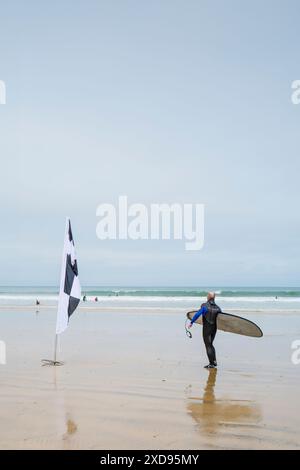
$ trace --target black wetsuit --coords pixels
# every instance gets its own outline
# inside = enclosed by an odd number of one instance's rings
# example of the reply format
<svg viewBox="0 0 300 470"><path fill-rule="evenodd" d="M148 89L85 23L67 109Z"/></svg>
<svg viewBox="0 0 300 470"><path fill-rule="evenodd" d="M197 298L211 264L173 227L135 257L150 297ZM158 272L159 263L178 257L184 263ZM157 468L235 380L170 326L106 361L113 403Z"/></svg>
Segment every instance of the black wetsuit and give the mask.
<svg viewBox="0 0 300 470"><path fill-rule="evenodd" d="M203 315L202 319L203 321L203 339L205 344L206 350L210 365L216 365L216 353L213 344L217 330L217 317L221 310L215 303L213 300L211 300L202 305L207 308L207 313Z"/></svg>

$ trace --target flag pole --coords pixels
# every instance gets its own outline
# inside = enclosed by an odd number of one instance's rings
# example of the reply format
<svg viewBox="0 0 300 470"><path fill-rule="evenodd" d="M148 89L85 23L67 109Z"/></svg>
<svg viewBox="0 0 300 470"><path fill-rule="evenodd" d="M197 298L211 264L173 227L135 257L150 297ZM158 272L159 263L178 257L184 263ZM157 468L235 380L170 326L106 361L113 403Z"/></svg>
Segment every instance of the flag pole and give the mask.
<svg viewBox="0 0 300 470"><path fill-rule="evenodd" d="M54 352L54 360L42 359L42 361L41 361L43 366L61 366L65 363L64 362L58 361L57 358L57 354L58 338L58 334L55 334Z"/></svg>
<svg viewBox="0 0 300 470"><path fill-rule="evenodd" d="M55 341L54 354L54 365L57 361L56 362L57 355L57 346L58 336L56 333L55 337Z"/></svg>
<svg viewBox="0 0 300 470"><path fill-rule="evenodd" d="M56 329L54 345L54 356L53 360L43 359L42 360L42 366L59 366L63 365L63 362L57 361L57 351L58 339L57 326ZM60 283L59 294L61 293L64 274L64 263L66 254L65 253L65 247L67 232L67 230L69 222L69 218L67 216L66 221L65 232L64 241L64 245L62 259L62 267L61 278Z"/></svg>
<svg viewBox="0 0 300 470"><path fill-rule="evenodd" d="M59 366L64 364L57 360L58 335L62 333L68 327L69 318L78 306L81 298L81 288L78 276L77 260L75 251L70 219L68 216L66 219L64 243L62 259L60 285L58 301L58 305L54 349L54 360L42 360L42 365L46 365Z"/></svg>

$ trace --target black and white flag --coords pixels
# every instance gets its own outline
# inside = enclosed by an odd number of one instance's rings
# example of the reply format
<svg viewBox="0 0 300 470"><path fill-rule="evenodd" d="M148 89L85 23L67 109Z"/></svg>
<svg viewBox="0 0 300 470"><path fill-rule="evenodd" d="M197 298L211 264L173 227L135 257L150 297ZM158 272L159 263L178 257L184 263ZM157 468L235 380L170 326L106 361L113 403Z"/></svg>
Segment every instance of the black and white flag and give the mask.
<svg viewBox="0 0 300 470"><path fill-rule="evenodd" d="M67 328L70 317L77 307L80 301L81 295L81 288L78 276L78 270L73 237L71 227L70 219L67 218L63 253L61 277L57 317L56 330L56 334L60 334Z"/></svg>

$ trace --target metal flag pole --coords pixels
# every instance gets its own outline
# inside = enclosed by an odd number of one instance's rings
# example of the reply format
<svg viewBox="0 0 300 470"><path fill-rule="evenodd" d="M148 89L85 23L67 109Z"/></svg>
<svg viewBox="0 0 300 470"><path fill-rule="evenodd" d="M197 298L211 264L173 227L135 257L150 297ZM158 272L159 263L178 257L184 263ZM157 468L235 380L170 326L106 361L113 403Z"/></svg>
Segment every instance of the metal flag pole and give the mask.
<svg viewBox="0 0 300 470"><path fill-rule="evenodd" d="M58 340L58 336L56 333L55 337L55 341L54 354L54 363L56 363L57 351L57 344Z"/></svg>
<svg viewBox="0 0 300 470"><path fill-rule="evenodd" d="M54 352L54 360L42 359L42 366L62 366L64 363L62 361L58 361L57 358L57 354L58 338L58 334L55 335Z"/></svg>
<svg viewBox="0 0 300 470"><path fill-rule="evenodd" d="M65 331L68 325L69 319L79 304L81 297L81 289L78 274L77 262L70 220L68 216L66 219L64 243L62 258L60 284L58 301L56 325L54 349L54 360L42 360L42 365L62 366L63 362L57 360L58 335Z"/></svg>
<svg viewBox="0 0 300 470"><path fill-rule="evenodd" d="M66 221L64 239L64 244L62 258L61 271L61 275L59 292L59 296L62 290L62 286L64 281L64 274L65 264L66 250L65 248L69 222L69 218L67 216ZM63 365L63 362L57 361L57 354L58 338L57 327L56 329L55 339L54 346L54 356L53 360L44 359L40 362L42 362L42 366L59 366ZM59 306L59 302L58 300L58 304Z"/></svg>

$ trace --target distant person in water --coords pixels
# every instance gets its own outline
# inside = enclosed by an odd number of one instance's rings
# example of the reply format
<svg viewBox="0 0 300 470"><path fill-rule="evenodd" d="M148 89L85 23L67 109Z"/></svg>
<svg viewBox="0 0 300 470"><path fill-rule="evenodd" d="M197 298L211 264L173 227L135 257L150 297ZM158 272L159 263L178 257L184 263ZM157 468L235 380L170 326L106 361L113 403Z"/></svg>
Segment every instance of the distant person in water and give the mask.
<svg viewBox="0 0 300 470"><path fill-rule="evenodd" d="M95 297L95 302L98 302L98 297Z"/></svg>
<svg viewBox="0 0 300 470"><path fill-rule="evenodd" d="M87 299L85 294L83 297L83 302L86 302Z"/></svg>
<svg viewBox="0 0 300 470"><path fill-rule="evenodd" d="M207 302L202 304L200 309L195 313L190 323L189 328L191 328L196 320L202 315L203 319L203 339L205 344L207 355L209 360L209 364L205 368L209 369L217 367L216 357L216 353L213 344L217 330L217 317L221 310L215 303L215 292L209 292L207 296Z"/></svg>
<svg viewBox="0 0 300 470"><path fill-rule="evenodd" d="M36 300L36 306L39 306L40 304L40 302L37 298Z"/></svg>

